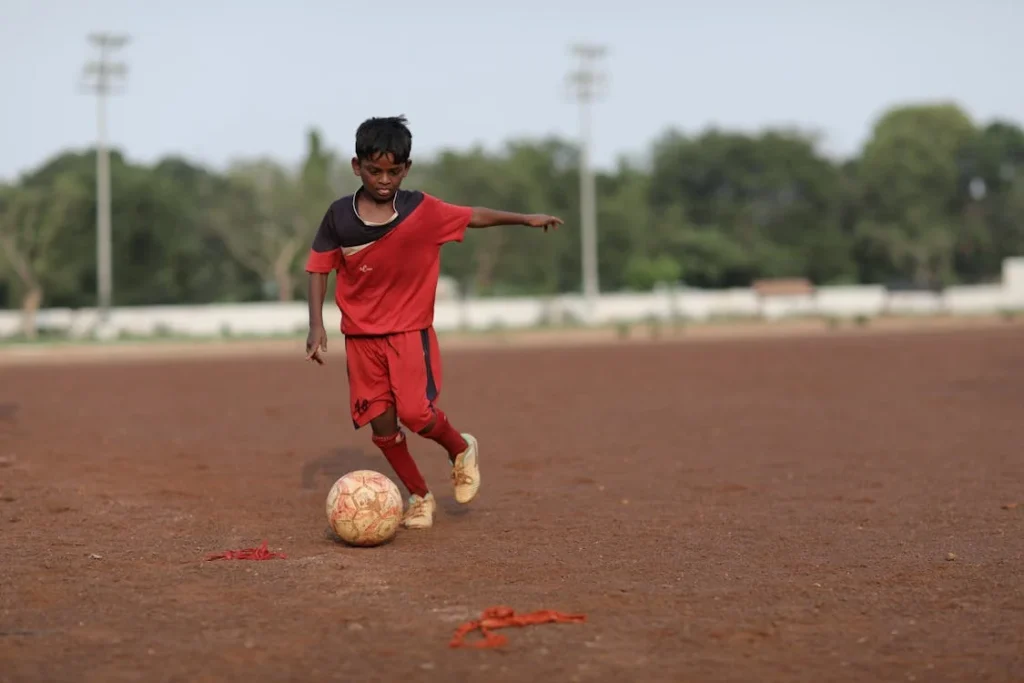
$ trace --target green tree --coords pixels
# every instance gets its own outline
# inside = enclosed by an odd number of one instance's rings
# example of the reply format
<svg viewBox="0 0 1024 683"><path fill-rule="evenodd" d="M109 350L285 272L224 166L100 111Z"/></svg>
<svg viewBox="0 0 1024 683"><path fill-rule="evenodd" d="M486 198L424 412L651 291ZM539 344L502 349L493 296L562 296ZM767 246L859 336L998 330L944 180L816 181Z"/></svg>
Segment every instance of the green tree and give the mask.
<svg viewBox="0 0 1024 683"><path fill-rule="evenodd" d="M556 139L536 142L511 141L498 153L489 153L478 147L467 152L445 151L431 162L416 162L405 186L421 189L450 202L467 205L483 205L517 211L559 213L570 222L574 212L575 178L573 167L575 153L571 147ZM533 294L558 292L568 276L578 283L578 258L574 257L571 244L579 238L571 228L544 236L527 229L469 231L464 244L446 246L442 259L443 272L459 281L466 292L479 294ZM577 272L567 276L568 270L575 267Z"/></svg>
<svg viewBox="0 0 1024 683"><path fill-rule="evenodd" d="M65 228L69 217L83 202L84 192L73 176L63 175L56 178L51 193L35 187L0 187L0 251L18 282L21 291L22 329L26 337L35 338L37 334L36 315L42 303L47 279L63 267L54 246Z"/></svg>
<svg viewBox="0 0 1024 683"><path fill-rule="evenodd" d="M960 197L963 206L954 245L954 266L959 279L970 281L985 280L999 273L1003 258L1020 254L1023 246L1020 241L1019 218L1015 220L1011 206L1011 194L1019 178L1024 175L1024 132L1018 126L1002 121L995 121L980 130L962 147L958 158Z"/></svg>
<svg viewBox="0 0 1024 683"><path fill-rule="evenodd" d="M858 165L863 225L857 230L858 250L862 275L882 280L907 279L921 286L934 286L953 279L952 261L958 223L950 218L960 213L963 203L961 163L962 151L975 136L975 128L969 117L957 106L950 104L929 104L894 108L878 119Z"/></svg>
<svg viewBox="0 0 1024 683"><path fill-rule="evenodd" d="M337 194L330 184L336 176L337 158L323 147L319 134L313 130L308 134L306 158L297 174L268 159L246 161L233 164L228 173L229 184L223 190L222 201L212 202L208 225L218 235L237 262L263 279L264 283L272 284L276 298L281 301L290 301L297 295L300 270L297 259L310 244L322 218Z"/></svg>
<svg viewBox="0 0 1024 683"><path fill-rule="evenodd" d="M695 287L745 286L758 277L803 275L818 283L912 281L924 287L997 278L1004 257L1024 254L1024 133L1016 123L995 121L976 127L956 105L927 103L893 108L879 117L861 155L835 162L820 152L816 137L792 130L768 130L753 134L711 129L690 136L671 130L655 140L643 162L622 162L596 176L601 289L642 288L678 278ZM245 160L222 174L175 155L151 165L134 163L112 151L114 301L120 305L294 298L301 290L301 260L329 203L359 186L344 155L327 147L316 130L310 130L303 160L293 169L270 159ZM573 143L556 138L513 140L496 149L445 150L432 158L416 158L406 188L422 189L454 203L556 213L566 220L565 228L548 236L526 229L469 231L464 243L444 249L441 272L457 279L465 290L478 295L539 294L579 291L581 278L578 150ZM0 297L19 307L94 305L96 288L95 154L60 153L0 192L0 212L6 244L0 248Z"/></svg>
<svg viewBox="0 0 1024 683"><path fill-rule="evenodd" d="M629 258L623 278L630 288L642 291L648 291L659 285L676 283L681 278L682 268L671 256L664 254L654 257L650 257L637 253Z"/></svg>
<svg viewBox="0 0 1024 683"><path fill-rule="evenodd" d="M683 263L684 277L705 282L710 286L721 286L737 277L808 275L825 282L850 274L853 265L838 253L835 244L842 243L840 201L843 188L840 170L817 151L815 138L791 131L769 131L756 136L710 130L692 139L672 130L657 141L654 148L649 201L658 218L659 246L672 249L696 248L717 261L704 267L680 253L676 259ZM827 261L816 260L823 252L831 255ZM708 280L715 273L723 280Z"/></svg>
<svg viewBox="0 0 1024 683"><path fill-rule="evenodd" d="M259 297L259 284L228 257L222 243L211 236L204 223L222 195L217 187L226 183L220 176L179 158L168 158L151 167L127 162L118 152L111 153L114 299L115 305L210 302L224 300L247 300ZM58 238L48 248L49 257L62 265L44 276L47 305L78 307L96 304L96 259L95 154L61 154L22 178L20 186L52 195L58 178L74 178L82 190L83 198L69 214Z"/></svg>
<svg viewBox="0 0 1024 683"><path fill-rule="evenodd" d="M262 281L256 274L238 264L210 224L233 199L231 184L226 177L177 157L169 157L158 162L153 169L153 182L162 188L173 207L174 225L168 225L163 231L168 243L155 251L161 262L148 264L150 282L161 288L158 292L146 292L146 303L153 303L153 296L170 297L172 301L192 303L215 301L246 301L262 299Z"/></svg>

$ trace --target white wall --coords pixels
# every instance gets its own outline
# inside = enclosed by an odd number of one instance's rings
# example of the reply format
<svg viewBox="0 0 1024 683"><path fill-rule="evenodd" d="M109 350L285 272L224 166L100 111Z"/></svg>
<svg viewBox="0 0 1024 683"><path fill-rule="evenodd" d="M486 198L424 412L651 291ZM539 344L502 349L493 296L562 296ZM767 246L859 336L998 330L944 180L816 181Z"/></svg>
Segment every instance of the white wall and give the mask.
<svg viewBox="0 0 1024 683"><path fill-rule="evenodd" d="M760 317L772 320L797 316L851 317L890 314L936 314L971 315L1024 309L1024 258L1008 259L1003 268L1003 283L996 285L951 287L943 292L889 292L882 286L854 286L820 287L811 295L760 299L752 289L659 291L646 293L618 293L602 295L592 311L578 294L545 298L513 298L437 301L434 320L438 330L518 328L575 323L604 324L678 318L701 321L717 318ZM265 303L114 308L108 333L138 336L165 334L192 336L290 334L303 332L307 325L307 303ZM49 309L38 312L38 326L43 330L64 332L76 337L93 335L97 321L95 309ZM0 310L0 338L17 334L21 323L19 311ZM341 318L330 296L323 312L327 328L337 330Z"/></svg>
<svg viewBox="0 0 1024 683"><path fill-rule="evenodd" d="M1002 284L1011 295L1018 301L1024 299L1024 257L1013 258L1005 259L1003 263Z"/></svg>

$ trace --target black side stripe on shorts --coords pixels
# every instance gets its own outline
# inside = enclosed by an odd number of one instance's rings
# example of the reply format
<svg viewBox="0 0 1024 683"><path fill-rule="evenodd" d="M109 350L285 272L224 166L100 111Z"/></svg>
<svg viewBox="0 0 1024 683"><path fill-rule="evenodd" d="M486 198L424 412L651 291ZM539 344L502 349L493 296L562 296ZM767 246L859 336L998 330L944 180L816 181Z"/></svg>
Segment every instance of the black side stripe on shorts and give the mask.
<svg viewBox="0 0 1024 683"><path fill-rule="evenodd" d="M427 329L422 329L420 334L426 368L426 396L429 402L433 402L437 397L438 392L432 371L432 367L430 351L430 337Z"/></svg>

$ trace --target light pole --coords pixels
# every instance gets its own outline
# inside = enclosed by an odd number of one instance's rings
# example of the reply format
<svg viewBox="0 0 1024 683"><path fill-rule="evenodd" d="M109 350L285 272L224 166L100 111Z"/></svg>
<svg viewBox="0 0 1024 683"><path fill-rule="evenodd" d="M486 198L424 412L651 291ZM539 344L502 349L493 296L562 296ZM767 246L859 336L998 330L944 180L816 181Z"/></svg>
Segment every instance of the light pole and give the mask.
<svg viewBox="0 0 1024 683"><path fill-rule="evenodd" d="M110 172L106 125L106 97L113 92L114 80L125 77L127 69L123 63L110 61L110 54L115 50L124 46L129 40L128 36L105 33L93 33L87 37L99 50L98 59L88 62L85 68L86 87L97 96L97 291L100 322L106 322L109 318L112 295L112 245Z"/></svg>
<svg viewBox="0 0 1024 683"><path fill-rule="evenodd" d="M605 46L589 44L575 44L569 49L578 60L578 67L567 76L570 87L579 106L580 122L580 169L581 253L583 293L591 313L594 311L599 293L597 219L594 175L591 167L592 141L591 104L604 94L607 80L605 73L600 69L598 63L608 51Z"/></svg>

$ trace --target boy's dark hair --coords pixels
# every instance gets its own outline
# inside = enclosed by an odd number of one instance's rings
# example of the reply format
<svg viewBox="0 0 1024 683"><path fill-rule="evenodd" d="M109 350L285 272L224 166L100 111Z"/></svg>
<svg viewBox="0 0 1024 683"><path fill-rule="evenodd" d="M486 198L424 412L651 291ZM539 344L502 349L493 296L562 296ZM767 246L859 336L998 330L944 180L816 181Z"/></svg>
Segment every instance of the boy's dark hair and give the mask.
<svg viewBox="0 0 1024 683"><path fill-rule="evenodd" d="M395 163L400 164L406 163L410 159L412 143L412 135L407 125L407 119L403 115L392 117L376 117L368 119L361 124L356 131L355 150L357 158L361 161L374 159L383 154L392 154Z"/></svg>

